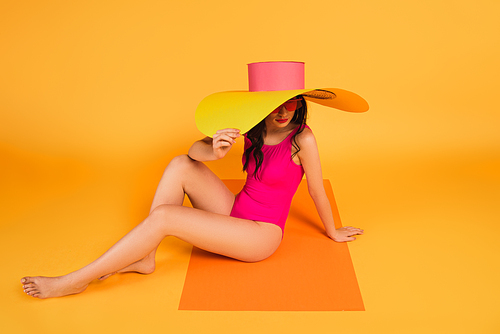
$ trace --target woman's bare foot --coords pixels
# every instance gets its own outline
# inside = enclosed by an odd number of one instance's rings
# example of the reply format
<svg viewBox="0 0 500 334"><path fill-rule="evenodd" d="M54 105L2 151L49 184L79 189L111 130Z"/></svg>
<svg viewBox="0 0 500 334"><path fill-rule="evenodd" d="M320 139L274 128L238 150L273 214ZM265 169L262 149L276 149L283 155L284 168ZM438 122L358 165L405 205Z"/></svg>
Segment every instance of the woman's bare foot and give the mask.
<svg viewBox="0 0 500 334"><path fill-rule="evenodd" d="M154 272L155 270L155 261L153 256L148 256L116 272L105 275L100 277L99 280L104 280L117 273L126 273L133 272L143 274L150 274Z"/></svg>
<svg viewBox="0 0 500 334"><path fill-rule="evenodd" d="M83 292L87 288L88 284L75 283L68 275L55 277L45 277L41 276L35 277L25 277L20 280L23 285L24 292L30 296L41 299L64 296Z"/></svg>

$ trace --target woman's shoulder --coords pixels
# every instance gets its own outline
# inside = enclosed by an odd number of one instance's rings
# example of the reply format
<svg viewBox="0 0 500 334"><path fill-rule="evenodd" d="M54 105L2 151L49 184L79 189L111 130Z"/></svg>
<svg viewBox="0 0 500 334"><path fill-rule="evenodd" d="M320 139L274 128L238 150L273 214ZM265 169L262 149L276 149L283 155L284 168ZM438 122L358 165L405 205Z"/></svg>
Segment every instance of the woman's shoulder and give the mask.
<svg viewBox="0 0 500 334"><path fill-rule="evenodd" d="M305 125L299 126L299 128L302 127L302 131L297 134L296 138L298 141L302 141L307 142L314 141L315 143L315 138L313 133L310 127L309 126L304 124Z"/></svg>
<svg viewBox="0 0 500 334"><path fill-rule="evenodd" d="M309 127L310 126L305 125L303 129L300 133L298 133L296 137L296 141L298 145L300 147L299 156L300 154L301 153L308 152L312 150L317 150L317 145L315 137L312 131Z"/></svg>

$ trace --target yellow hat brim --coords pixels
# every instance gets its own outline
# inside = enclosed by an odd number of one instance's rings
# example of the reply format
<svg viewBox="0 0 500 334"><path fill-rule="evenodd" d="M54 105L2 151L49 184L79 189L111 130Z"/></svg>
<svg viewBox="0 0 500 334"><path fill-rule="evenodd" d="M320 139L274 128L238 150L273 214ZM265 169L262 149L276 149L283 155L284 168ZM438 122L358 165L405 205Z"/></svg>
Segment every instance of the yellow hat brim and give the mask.
<svg viewBox="0 0 500 334"><path fill-rule="evenodd" d="M322 88L320 89L306 89L292 90L251 92L245 91L232 91L215 93L208 96L201 101L196 110L195 117L197 127L204 134L211 137L220 129L232 128L239 129L241 133L245 133L265 118L274 110L282 104L295 96L300 95L317 90L322 91L327 91L335 94L335 98L331 99L323 99L304 96L306 100L329 107L351 112L364 112L368 110L368 103L360 96L352 92L336 88Z"/></svg>

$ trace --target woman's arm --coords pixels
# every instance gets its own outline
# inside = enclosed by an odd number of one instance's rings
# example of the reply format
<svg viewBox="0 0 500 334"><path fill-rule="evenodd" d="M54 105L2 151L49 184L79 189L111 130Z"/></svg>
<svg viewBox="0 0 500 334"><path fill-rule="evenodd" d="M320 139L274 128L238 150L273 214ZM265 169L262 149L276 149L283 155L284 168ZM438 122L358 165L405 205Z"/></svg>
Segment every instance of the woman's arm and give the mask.
<svg viewBox="0 0 500 334"><path fill-rule="evenodd" d="M315 204L316 208L324 226L328 236L335 241L339 242L356 240L351 236L358 234L363 234L363 230L347 226L337 229L335 228L333 216L330 203L324 188L321 165L316 141L312 131L306 128L297 138L297 142L300 148L298 156L306 174L309 192Z"/></svg>
<svg viewBox="0 0 500 334"><path fill-rule="evenodd" d="M193 160L202 161L211 161L220 159L224 157L231 148L234 143L235 143L235 139L239 137L240 133L238 129L225 129L217 131L213 138L207 137L201 140L195 142L190 148L188 154Z"/></svg>

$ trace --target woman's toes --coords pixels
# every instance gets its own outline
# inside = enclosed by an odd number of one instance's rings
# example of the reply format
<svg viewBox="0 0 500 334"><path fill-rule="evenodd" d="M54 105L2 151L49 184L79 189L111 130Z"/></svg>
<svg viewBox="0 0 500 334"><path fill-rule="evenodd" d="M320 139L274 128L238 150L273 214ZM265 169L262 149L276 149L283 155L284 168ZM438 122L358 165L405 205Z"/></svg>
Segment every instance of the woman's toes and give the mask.
<svg viewBox="0 0 500 334"><path fill-rule="evenodd" d="M38 289L38 285L34 282L38 279L31 277L25 277L21 279L21 281L23 285L23 291L28 295L32 297L38 298L40 296L40 292Z"/></svg>
<svg viewBox="0 0 500 334"><path fill-rule="evenodd" d="M35 297L41 293L36 289L31 289L29 290L25 290L25 292L28 296Z"/></svg>
<svg viewBox="0 0 500 334"><path fill-rule="evenodd" d="M30 287L32 288L28 288L24 289L24 293L25 292L29 294L35 291L36 291L38 290L34 287Z"/></svg>
<svg viewBox="0 0 500 334"><path fill-rule="evenodd" d="M21 281L24 286L32 286L36 284L36 277L23 277Z"/></svg>

